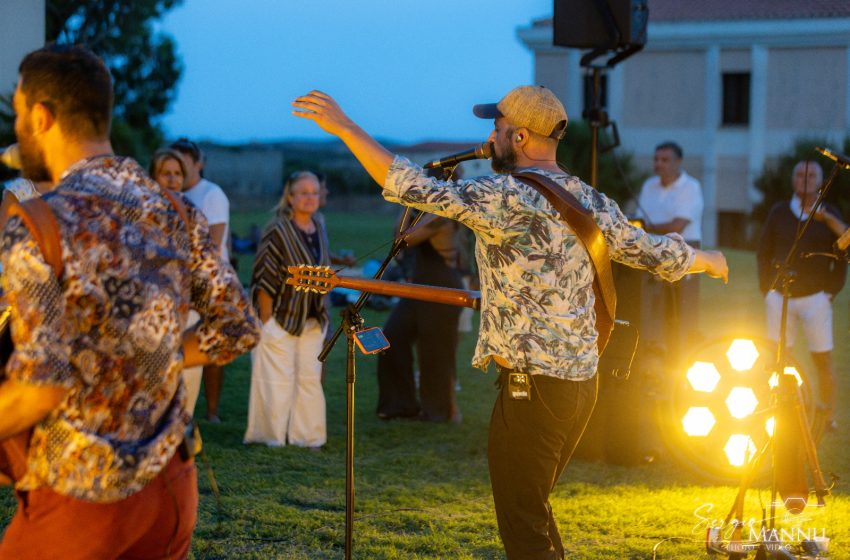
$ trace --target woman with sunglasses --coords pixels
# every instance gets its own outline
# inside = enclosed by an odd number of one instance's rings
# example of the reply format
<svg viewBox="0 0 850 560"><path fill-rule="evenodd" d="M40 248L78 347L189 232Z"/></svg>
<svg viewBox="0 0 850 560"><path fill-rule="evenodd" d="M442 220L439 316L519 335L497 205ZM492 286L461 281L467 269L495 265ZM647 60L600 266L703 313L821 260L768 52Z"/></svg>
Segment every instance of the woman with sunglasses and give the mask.
<svg viewBox="0 0 850 560"><path fill-rule="evenodd" d="M331 261L323 220L317 219L321 193L320 181L313 172L300 171L291 175L285 184L282 196L276 208L276 217L263 233L256 257L252 275L252 297L263 324L260 343L252 352L252 371L247 430L244 437L244 443L264 443L272 448L287 444L318 449L326 443L325 401L321 381L322 366L318 359L329 320L323 295L294 289L285 284L288 265L329 265Z"/></svg>

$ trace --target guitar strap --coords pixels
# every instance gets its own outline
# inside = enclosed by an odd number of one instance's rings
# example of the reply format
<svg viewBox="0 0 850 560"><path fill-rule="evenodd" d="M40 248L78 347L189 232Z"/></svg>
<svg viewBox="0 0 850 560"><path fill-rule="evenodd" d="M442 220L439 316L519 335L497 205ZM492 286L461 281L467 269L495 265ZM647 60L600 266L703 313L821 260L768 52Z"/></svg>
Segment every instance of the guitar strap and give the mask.
<svg viewBox="0 0 850 560"><path fill-rule="evenodd" d="M596 326L598 333L597 347L600 355L604 351L613 329L616 310L616 291L606 241L600 229L594 220L592 212L586 208L568 191L551 179L541 174L532 172L512 173L514 178L535 189L560 213L561 217L570 227L586 249L595 270L593 288L595 296Z"/></svg>
<svg viewBox="0 0 850 560"><path fill-rule="evenodd" d="M19 216L33 237L47 263L54 271L57 278L61 277L63 270L58 224L52 211L47 203L39 197L20 202L13 193L5 190L0 208L0 233L11 216ZM10 482L19 480L25 475L27 468L27 454L32 430L25 430L0 442L0 476L7 477ZM7 305L0 313L0 347L2 351L0 368L5 369L5 364L13 348L9 326L11 310ZM5 377L5 370L0 375Z"/></svg>
<svg viewBox="0 0 850 560"><path fill-rule="evenodd" d="M13 216L19 216L38 246L47 264L53 268L56 277L60 278L64 269L62 258L58 224L54 215L48 204L40 196L21 202L17 198L13 193L6 191L3 195L3 201L0 210L0 232L4 228L9 218Z"/></svg>

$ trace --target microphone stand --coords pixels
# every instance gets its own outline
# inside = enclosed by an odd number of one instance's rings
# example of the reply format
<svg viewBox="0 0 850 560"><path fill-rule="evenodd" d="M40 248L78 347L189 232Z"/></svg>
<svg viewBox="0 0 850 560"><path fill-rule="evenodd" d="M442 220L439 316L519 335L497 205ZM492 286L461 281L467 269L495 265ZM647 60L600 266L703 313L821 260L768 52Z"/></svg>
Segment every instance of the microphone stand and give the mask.
<svg viewBox="0 0 850 560"><path fill-rule="evenodd" d="M772 457L772 480L770 514L767 531L763 535L775 535L776 507L778 490L777 439L781 437L788 438L796 431L801 441L805 461L811 471L819 508L825 505L824 497L829 495L820 466L816 448L804 406L800 401L800 394L795 380L787 380L784 372L786 361L788 307L790 296L790 289L794 279L793 265L797 257L800 243L841 169L849 167L841 162L836 162L828 179L818 192L818 196L806 220L799 229L783 263L777 267L778 272L771 286L771 291L779 284L782 289L782 301L779 340L777 346L775 368L780 380L771 407L776 410L783 404L793 409L789 424L785 425L777 418L773 435L770 440L753 458L749 468L742 478L736 499L726 521L734 518L737 523L733 531L728 558L737 559L747 557L741 542L744 496L748 487L752 482L763 459L770 452ZM756 554L756 560L765 560L769 558L795 558L782 546L772 550L766 542L759 542ZM808 484L803 471L802 482ZM791 444L785 439L784 446ZM774 547L781 543L771 542Z"/></svg>
<svg viewBox="0 0 850 560"><path fill-rule="evenodd" d="M356 356L355 333L365 328L365 321L359 313L372 294L362 291L355 303L347 306L341 313L342 323L337 329L331 339L327 341L318 357L319 361L324 363L341 335L344 331L347 339L346 378L346 462L345 491L346 497L345 520L345 560L352 560L352 542L355 502L354 436L355 420L355 395L354 390L356 379ZM393 242L387 255L373 278L380 279L396 255L406 246L405 233L411 231L419 222L425 213L419 212L408 227L402 231L410 209L406 206L400 227L399 234ZM448 180L453 174L457 164L449 167L441 167L443 179Z"/></svg>

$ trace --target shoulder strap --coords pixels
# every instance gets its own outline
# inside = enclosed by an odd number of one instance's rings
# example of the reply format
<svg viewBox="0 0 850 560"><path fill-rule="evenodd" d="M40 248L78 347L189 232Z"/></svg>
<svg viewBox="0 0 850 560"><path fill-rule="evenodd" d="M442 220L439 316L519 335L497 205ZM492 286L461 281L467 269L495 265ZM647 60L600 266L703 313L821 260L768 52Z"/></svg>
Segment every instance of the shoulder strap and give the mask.
<svg viewBox="0 0 850 560"><path fill-rule="evenodd" d="M49 205L40 197L32 198L21 203L13 193L6 191L3 196L3 201L0 207L0 229L4 228L9 218L13 216L19 216L37 244L45 261L54 271L57 278L61 278L64 268L62 257L59 226L54 214Z"/></svg>
<svg viewBox="0 0 850 560"><path fill-rule="evenodd" d="M610 260L604 236L593 218L592 212L581 205L573 195L548 177L533 172L512 173L513 177L537 190L560 214L562 218L573 230L587 251L595 270L593 287L596 298L595 306L598 337L597 345L600 355L604 350L613 328L616 311L616 292Z"/></svg>
<svg viewBox="0 0 850 560"><path fill-rule="evenodd" d="M171 204L177 212L182 220L184 224L188 225L188 214L184 204L177 196L165 187L161 187L161 191L163 195Z"/></svg>

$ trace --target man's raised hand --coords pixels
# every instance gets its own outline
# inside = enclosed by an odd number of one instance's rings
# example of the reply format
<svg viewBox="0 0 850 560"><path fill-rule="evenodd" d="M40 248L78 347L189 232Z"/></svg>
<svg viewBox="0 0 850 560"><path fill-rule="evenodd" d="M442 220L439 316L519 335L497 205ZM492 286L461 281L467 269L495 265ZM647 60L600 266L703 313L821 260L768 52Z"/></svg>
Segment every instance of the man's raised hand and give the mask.
<svg viewBox="0 0 850 560"><path fill-rule="evenodd" d="M349 119L332 97L318 90L313 90L307 94L296 98L291 105L297 109L291 112L295 116L314 121L320 128L333 135L339 137L348 129L355 127L354 122Z"/></svg>

